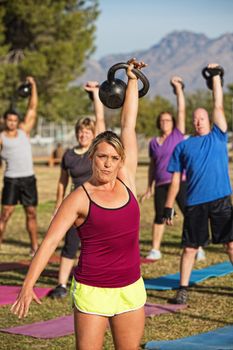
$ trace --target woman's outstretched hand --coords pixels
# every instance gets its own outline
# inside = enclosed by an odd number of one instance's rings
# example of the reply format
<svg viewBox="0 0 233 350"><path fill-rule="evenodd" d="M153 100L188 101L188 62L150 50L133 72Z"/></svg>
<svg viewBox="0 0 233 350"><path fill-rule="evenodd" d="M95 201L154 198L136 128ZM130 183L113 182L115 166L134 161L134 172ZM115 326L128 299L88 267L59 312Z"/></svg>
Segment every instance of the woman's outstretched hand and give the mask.
<svg viewBox="0 0 233 350"><path fill-rule="evenodd" d="M40 304L42 303L35 293L34 292L32 288L27 288L27 289L23 287L20 292L16 300L12 306L10 310L13 314L18 315L18 316L20 319L26 317L28 313L30 305L33 300L38 304Z"/></svg>

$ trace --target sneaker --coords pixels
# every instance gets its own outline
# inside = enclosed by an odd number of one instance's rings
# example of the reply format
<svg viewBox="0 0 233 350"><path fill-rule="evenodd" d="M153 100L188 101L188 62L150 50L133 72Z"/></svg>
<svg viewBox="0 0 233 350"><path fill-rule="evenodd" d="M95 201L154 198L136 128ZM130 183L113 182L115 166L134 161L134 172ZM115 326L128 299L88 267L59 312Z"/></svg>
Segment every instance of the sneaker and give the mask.
<svg viewBox="0 0 233 350"><path fill-rule="evenodd" d="M148 255L147 254L146 258L152 260L157 260L161 259L162 255L160 251L158 250L152 249Z"/></svg>
<svg viewBox="0 0 233 350"><path fill-rule="evenodd" d="M204 251L200 246L198 250L199 251L197 251L195 259L197 260L195 261L202 261L206 259L206 256Z"/></svg>
<svg viewBox="0 0 233 350"><path fill-rule="evenodd" d="M53 299L56 298L62 298L66 296L67 294L67 290L64 286L60 285L59 285L51 291L49 292L48 296Z"/></svg>
<svg viewBox="0 0 233 350"><path fill-rule="evenodd" d="M188 298L188 293L187 289L179 289L177 292L177 294L175 299L175 303L178 304L187 304Z"/></svg>

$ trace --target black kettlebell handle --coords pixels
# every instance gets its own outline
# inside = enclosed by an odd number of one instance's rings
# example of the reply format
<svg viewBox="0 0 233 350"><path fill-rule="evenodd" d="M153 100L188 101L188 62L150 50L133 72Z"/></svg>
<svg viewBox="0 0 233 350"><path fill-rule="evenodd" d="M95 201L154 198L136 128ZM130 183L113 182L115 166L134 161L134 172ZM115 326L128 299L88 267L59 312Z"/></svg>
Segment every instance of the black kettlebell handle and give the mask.
<svg viewBox="0 0 233 350"><path fill-rule="evenodd" d="M222 79L224 75L224 71L223 67L219 66L213 68L209 67L204 67L202 71L202 74L205 79L209 79L213 77L213 76L220 75L220 76Z"/></svg>
<svg viewBox="0 0 233 350"><path fill-rule="evenodd" d="M89 98L90 98L91 102L92 101L94 100L93 93L92 91L88 91L86 90L87 93Z"/></svg>
<svg viewBox="0 0 233 350"><path fill-rule="evenodd" d="M173 89L173 93L176 95L176 88L174 84L173 85L172 81L170 81L170 85L171 85ZM184 81L178 81L180 84L182 88L183 91L185 87L185 84L182 82Z"/></svg>
<svg viewBox="0 0 233 350"><path fill-rule="evenodd" d="M206 80L207 87L211 90L213 89L213 87L212 80L213 76L219 75L221 80L221 84L223 87L224 81L223 77L224 75L224 71L223 67L219 66L213 68L209 67L204 67L202 71L202 75Z"/></svg>
<svg viewBox="0 0 233 350"><path fill-rule="evenodd" d="M88 95L88 96L92 102L93 101L94 101L93 91L91 91L85 90ZM98 87L99 89L99 85L96 85L96 89Z"/></svg>
<svg viewBox="0 0 233 350"><path fill-rule="evenodd" d="M133 68L132 71L137 77L139 79L140 79L143 84L143 86L139 91L139 97L143 97L148 92L150 85L148 80L146 77L139 69ZM120 69L124 69L127 70L129 66L129 64L125 63L121 62L123 63L118 63L112 66L109 70L107 75L107 79L109 82L114 81L115 77L115 72Z"/></svg>

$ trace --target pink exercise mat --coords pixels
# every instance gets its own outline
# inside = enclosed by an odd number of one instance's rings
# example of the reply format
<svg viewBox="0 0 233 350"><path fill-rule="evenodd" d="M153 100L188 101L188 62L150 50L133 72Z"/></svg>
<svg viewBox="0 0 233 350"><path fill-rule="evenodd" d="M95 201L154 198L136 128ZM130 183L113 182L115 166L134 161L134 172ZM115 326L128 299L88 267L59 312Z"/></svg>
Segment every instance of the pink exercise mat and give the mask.
<svg viewBox="0 0 233 350"><path fill-rule="evenodd" d="M36 338L54 338L69 335L74 333L73 315L67 315L69 316L64 316L46 321L38 322L21 326L13 327L2 329L0 331L13 334L17 334L29 336ZM177 305L163 304L165 305L158 304L146 303L145 310L146 316L152 316L161 314L165 313L174 312L184 309L187 305Z"/></svg>
<svg viewBox="0 0 233 350"><path fill-rule="evenodd" d="M0 305L2 305L13 304L15 301L17 297L19 292L20 292L21 288L20 286L0 286ZM45 288L35 287L34 290L36 294L39 298L45 297L49 292L52 289L50 288Z"/></svg>

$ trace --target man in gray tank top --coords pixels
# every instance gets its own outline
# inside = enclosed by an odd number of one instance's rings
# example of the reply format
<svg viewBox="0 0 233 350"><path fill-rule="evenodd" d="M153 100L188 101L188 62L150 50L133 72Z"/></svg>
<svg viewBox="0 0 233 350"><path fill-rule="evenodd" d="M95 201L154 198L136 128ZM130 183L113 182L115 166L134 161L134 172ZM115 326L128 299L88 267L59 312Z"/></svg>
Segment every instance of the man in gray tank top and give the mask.
<svg viewBox="0 0 233 350"><path fill-rule="evenodd" d="M6 111L4 115L5 130L1 132L0 137L1 157L5 162L4 183L2 193L2 204L0 220L0 244L1 244L6 226L6 225L14 210L16 204L19 203L24 206L26 217L26 227L29 233L31 244L31 250L30 254L33 256L38 248L36 215L37 197L36 179L34 175L30 137L30 133L36 122L38 101L37 90L35 80L31 77L27 77L27 82L31 84L31 94L29 98L26 114L23 121L20 122L18 113L13 110Z"/></svg>

